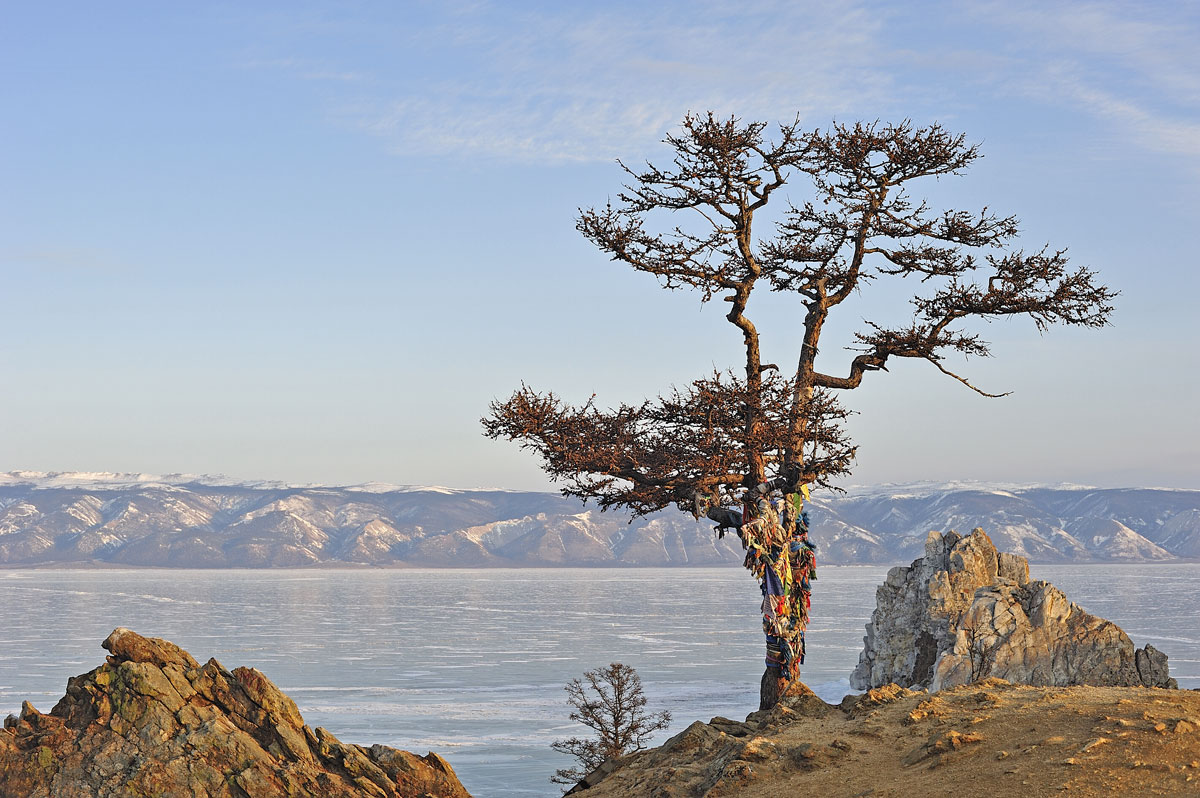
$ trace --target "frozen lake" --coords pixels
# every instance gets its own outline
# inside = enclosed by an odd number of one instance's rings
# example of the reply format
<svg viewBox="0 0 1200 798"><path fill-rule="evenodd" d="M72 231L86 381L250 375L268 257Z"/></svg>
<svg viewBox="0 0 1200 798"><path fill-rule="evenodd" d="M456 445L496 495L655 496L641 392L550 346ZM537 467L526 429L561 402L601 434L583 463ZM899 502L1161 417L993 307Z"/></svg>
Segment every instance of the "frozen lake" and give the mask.
<svg viewBox="0 0 1200 798"><path fill-rule="evenodd" d="M557 796L548 776L570 761L548 749L549 742L583 729L568 721L562 685L585 670L617 661L634 666L643 677L652 710L671 709L675 723L661 738L714 715L741 717L756 707L763 648L757 583L745 570L733 567L673 569L346 570L199 571L169 570L0 570L0 621L5 634L0 654L0 715L16 712L25 698L47 712L64 692L67 678L99 666L105 653L98 645L116 625L177 642L202 662L213 655L228 668L244 665L258 668L295 699L310 726L324 726L348 743L381 743L421 753L434 749L449 760L470 792L480 797ZM1200 564L1032 566L1031 577L1052 581L1086 609L1121 625L1139 646L1150 643L1166 652L1181 687L1200 687ZM815 585L803 680L832 702L849 690L846 678L855 663L884 567L825 567Z"/></svg>

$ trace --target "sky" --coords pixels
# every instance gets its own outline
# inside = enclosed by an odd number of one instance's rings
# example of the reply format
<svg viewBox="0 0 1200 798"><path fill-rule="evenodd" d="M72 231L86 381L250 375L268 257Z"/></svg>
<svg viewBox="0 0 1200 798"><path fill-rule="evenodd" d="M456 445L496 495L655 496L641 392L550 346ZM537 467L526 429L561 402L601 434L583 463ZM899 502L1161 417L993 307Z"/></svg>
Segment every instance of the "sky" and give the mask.
<svg viewBox="0 0 1200 798"><path fill-rule="evenodd" d="M622 188L617 163L667 159L663 138L690 110L815 127L858 120L937 122L979 144L985 157L963 175L928 186L933 201L1020 217L1022 248L1063 247L1120 292L1109 328L1037 330L1025 320L982 325L995 357L955 365L983 389L1012 396L986 400L921 362L902 362L846 396L859 455L852 483L964 480L1200 488L1200 330L1195 236L1200 195L1200 12L1193 2L749 2L6 3L0 11L0 470L184 473L344 485L365 482L552 490L531 453L482 437L479 417L523 382L574 401L635 402L741 360L739 339L722 310L607 260L574 230L579 209L603 204ZM908 293L884 288L858 296L830 326L820 368L845 374L849 334L866 319L900 318ZM751 304L764 336L765 359L794 362L803 310L780 295Z"/></svg>

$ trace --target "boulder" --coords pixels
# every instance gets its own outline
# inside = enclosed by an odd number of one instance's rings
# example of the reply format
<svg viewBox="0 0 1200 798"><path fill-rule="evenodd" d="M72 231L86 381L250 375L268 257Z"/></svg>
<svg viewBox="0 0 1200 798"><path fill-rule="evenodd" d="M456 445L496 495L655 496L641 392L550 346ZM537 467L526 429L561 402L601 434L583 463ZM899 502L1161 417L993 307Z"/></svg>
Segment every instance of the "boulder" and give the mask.
<svg viewBox="0 0 1200 798"><path fill-rule="evenodd" d="M66 694L47 715L25 702L19 717L9 716L0 735L0 794L38 798L112 798L130 795L176 795L197 798L244 796L370 796L374 798L470 798L447 762L432 752L423 757L375 744L369 748L343 743L325 729L306 726L294 702L260 672L249 667L228 671L213 658L201 667L186 651L170 642L118 628L102 643L111 653L105 665L68 681Z"/></svg>
<svg viewBox="0 0 1200 798"><path fill-rule="evenodd" d="M1135 653L1134 663L1142 685L1149 687L1159 687L1163 686L1178 687L1174 680L1169 677L1167 661L1167 655L1148 644L1144 649L1138 649Z"/></svg>
<svg viewBox="0 0 1200 798"><path fill-rule="evenodd" d="M1026 559L997 551L988 536L979 528L969 535L929 533L924 556L907 567L893 568L877 593L877 603L851 683L857 689L877 688L893 682L904 687L937 690L993 677L1019 684L1050 686L1083 685L1175 687L1167 672L1166 656L1150 646L1136 652L1130 638L1115 624L1087 613L1047 581L1029 581Z"/></svg>

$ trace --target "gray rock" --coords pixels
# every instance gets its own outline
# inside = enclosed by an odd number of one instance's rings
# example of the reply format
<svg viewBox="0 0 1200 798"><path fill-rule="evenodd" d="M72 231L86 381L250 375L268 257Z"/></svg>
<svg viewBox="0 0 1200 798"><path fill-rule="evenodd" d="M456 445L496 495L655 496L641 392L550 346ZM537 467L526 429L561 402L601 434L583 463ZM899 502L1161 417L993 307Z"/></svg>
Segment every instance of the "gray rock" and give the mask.
<svg viewBox="0 0 1200 798"><path fill-rule="evenodd" d="M1135 666L1142 685L1149 687L1167 687L1171 689L1178 689L1178 685L1175 679L1169 677L1167 661L1167 655L1159 651L1151 645L1147 645L1144 649L1140 649L1135 652Z"/></svg>
<svg viewBox="0 0 1200 798"><path fill-rule="evenodd" d="M997 551L988 536L978 528L970 535L928 533L924 556L906 568L893 568L877 593L877 603L851 683L857 689L875 688L893 682L902 686L938 690L994 676L1018 684L1066 686L1073 684L1175 687L1167 672L1166 656L1152 647L1136 651L1129 637L1115 624L1087 613L1048 582L1028 580L1028 562L1022 557Z"/></svg>
<svg viewBox="0 0 1200 798"><path fill-rule="evenodd" d="M894 567L877 591L877 606L868 625L862 654L850 680L852 687L862 690L893 683L906 687L927 687L932 680L937 658L953 645L952 627L971 604L976 588L996 583L1001 570L1001 559L987 535L978 529L964 538L952 531L945 534L930 532L926 538L924 556L907 567ZM1028 565L1024 558L1006 555L1003 565L1007 580L1015 584L1027 577Z"/></svg>

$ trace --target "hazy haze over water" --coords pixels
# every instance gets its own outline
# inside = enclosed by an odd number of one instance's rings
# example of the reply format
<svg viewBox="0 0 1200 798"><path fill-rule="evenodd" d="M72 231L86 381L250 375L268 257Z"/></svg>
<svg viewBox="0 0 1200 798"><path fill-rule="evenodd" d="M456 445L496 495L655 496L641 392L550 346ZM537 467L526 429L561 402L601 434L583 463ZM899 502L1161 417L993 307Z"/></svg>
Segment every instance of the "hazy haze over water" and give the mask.
<svg viewBox="0 0 1200 798"><path fill-rule="evenodd" d="M99 666L105 653L98 645L116 625L176 641L202 662L215 655L227 667L256 666L295 699L310 726L324 726L348 743L382 743L422 753L433 749L450 760L470 792L480 796L556 795L547 777L567 762L547 745L578 730L568 719L561 686L584 670L618 660L639 669L653 709L669 707L675 718L668 735L718 714L739 718L756 707L762 653L757 584L745 571L734 568L313 571L41 570L0 571L0 598L7 633L0 654L0 714L17 711L23 699L47 712L64 692L67 678ZM1139 647L1149 643L1165 651L1181 687L1200 687L1200 565L1033 566L1031 576L1050 580L1088 610L1121 624ZM836 700L849 690L846 678L856 661L865 624L886 567L822 567L815 587L804 680L827 700Z"/></svg>

